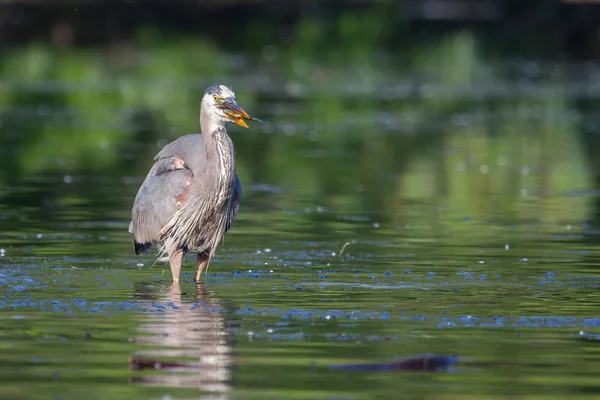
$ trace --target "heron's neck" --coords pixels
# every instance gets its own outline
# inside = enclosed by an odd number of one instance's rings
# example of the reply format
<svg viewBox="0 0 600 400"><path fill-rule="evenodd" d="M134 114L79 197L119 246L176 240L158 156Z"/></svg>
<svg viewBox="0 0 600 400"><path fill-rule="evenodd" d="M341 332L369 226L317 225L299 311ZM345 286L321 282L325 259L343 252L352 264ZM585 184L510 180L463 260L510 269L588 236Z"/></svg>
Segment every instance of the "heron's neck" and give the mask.
<svg viewBox="0 0 600 400"><path fill-rule="evenodd" d="M202 109L199 122L200 122L201 132L207 137L210 133L214 132L218 128L225 128L225 123L216 119L212 118L204 113L204 109Z"/></svg>
<svg viewBox="0 0 600 400"><path fill-rule="evenodd" d="M233 144L225 128L224 124L208 119L207 120L201 119L201 127L204 137L206 156L210 175L215 181L216 187L223 188L228 187L230 182L235 178L235 157Z"/></svg>

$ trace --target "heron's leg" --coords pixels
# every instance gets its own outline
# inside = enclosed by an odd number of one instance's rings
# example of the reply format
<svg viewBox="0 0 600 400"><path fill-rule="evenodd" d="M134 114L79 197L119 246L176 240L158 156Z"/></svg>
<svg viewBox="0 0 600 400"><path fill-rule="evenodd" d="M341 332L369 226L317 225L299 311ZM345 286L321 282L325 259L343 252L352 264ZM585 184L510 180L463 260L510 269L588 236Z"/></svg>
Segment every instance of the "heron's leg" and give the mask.
<svg viewBox="0 0 600 400"><path fill-rule="evenodd" d="M173 280L175 282L179 282L180 273L182 261L183 257L185 253L184 249L180 249L182 248L176 250L169 255L170 266L172 274Z"/></svg>
<svg viewBox="0 0 600 400"><path fill-rule="evenodd" d="M201 273L204 268L208 263L208 259L209 259L207 252L197 253L196 275L195 273L194 283L195 282L199 282L200 280Z"/></svg>

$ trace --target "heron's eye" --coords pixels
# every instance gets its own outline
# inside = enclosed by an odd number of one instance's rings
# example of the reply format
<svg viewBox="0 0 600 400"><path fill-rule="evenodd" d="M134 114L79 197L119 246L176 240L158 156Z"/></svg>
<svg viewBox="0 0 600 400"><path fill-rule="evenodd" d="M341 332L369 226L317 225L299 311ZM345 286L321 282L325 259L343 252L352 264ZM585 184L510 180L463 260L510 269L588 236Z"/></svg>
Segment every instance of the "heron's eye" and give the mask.
<svg viewBox="0 0 600 400"><path fill-rule="evenodd" d="M213 99L215 103L219 101L219 96L217 95L213 95Z"/></svg>

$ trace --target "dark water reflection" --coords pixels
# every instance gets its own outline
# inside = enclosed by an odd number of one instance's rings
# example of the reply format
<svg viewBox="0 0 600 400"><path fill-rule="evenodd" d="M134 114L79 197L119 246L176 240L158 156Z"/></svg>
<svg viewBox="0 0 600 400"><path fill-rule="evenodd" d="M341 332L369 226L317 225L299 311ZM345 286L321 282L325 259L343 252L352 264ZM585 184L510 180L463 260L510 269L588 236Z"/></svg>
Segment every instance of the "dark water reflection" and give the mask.
<svg viewBox="0 0 600 400"><path fill-rule="evenodd" d="M205 285L191 285L190 289L195 292L194 301L186 301L182 299L182 289L180 285L174 284L167 287L158 294L158 299L153 300L165 305L158 313L143 313L138 320L139 326L133 339L133 343L145 345L149 349L136 352L130 359L130 368L134 370L156 369L166 373L131 378L131 382L138 384L174 387L189 387L211 392L228 392L231 388L231 370L233 358L229 334L219 300L212 295ZM151 303L146 306L143 302L140 307L153 308ZM140 293L136 297L146 297Z"/></svg>
<svg viewBox="0 0 600 400"><path fill-rule="evenodd" d="M335 51L340 61L311 51L311 45L276 48L277 58L232 54L185 38L132 48L125 64L106 64L106 49L55 51L40 45L23 48L0 60L0 320L0 384L3 398L131 398L251 398L484 398L598 398L596 335L600 332L598 284L599 177L596 105L599 98L596 64L496 58L481 50L491 46L464 32L416 46L409 55L381 52L375 66L370 60L371 44ZM239 217L210 267L205 285L192 285L192 261L186 261L181 286L170 285L168 267L147 257L134 257L127 229L132 199L157 149L180 134L195 132L200 92L214 80L232 85L245 109L270 123L245 130L231 128L237 154L237 169L245 190ZM457 355L460 361L447 373L344 371L330 366L390 362L422 354Z"/></svg>

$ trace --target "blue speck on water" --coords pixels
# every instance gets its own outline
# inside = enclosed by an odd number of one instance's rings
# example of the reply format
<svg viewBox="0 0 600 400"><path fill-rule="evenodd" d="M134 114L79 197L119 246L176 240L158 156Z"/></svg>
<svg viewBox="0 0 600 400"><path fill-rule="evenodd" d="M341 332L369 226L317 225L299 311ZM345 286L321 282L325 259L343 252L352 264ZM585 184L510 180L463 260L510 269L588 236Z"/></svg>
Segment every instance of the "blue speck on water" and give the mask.
<svg viewBox="0 0 600 400"><path fill-rule="evenodd" d="M393 275L392 272L388 271L386 271L382 274L386 277L391 277Z"/></svg>
<svg viewBox="0 0 600 400"><path fill-rule="evenodd" d="M86 301L83 299L78 299L74 298L76 299L71 299L71 303L80 308L85 308L86 305L87 307L87 301Z"/></svg>
<svg viewBox="0 0 600 400"><path fill-rule="evenodd" d="M545 278L551 278L555 277L555 273L551 272L546 272L544 275Z"/></svg>
<svg viewBox="0 0 600 400"><path fill-rule="evenodd" d="M403 269L402 274L411 274L411 271L409 270L404 270Z"/></svg>
<svg viewBox="0 0 600 400"><path fill-rule="evenodd" d="M478 320L478 318L470 315L463 315L457 318L459 322L467 323L474 322Z"/></svg>
<svg viewBox="0 0 600 400"><path fill-rule="evenodd" d="M23 277L22 280L23 283L29 285L30 285L34 284L34 282L31 278L27 277Z"/></svg>
<svg viewBox="0 0 600 400"><path fill-rule="evenodd" d="M595 328L600 327L600 318L585 318L584 321L583 326L586 328Z"/></svg>

